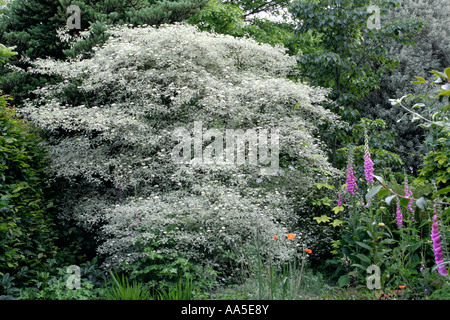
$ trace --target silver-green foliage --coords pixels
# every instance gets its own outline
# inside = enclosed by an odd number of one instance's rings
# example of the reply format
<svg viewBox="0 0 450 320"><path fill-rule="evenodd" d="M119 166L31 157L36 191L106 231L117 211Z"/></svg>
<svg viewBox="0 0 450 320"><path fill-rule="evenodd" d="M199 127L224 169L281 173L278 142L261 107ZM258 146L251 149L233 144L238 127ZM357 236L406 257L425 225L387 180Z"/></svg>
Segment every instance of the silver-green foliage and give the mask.
<svg viewBox="0 0 450 320"><path fill-rule="evenodd" d="M408 94L420 95L424 93L424 87L410 83L416 80L415 76L420 76L430 80L432 75L429 71L434 70L442 71L450 65L450 43L447 38L450 31L450 18L447 0L402 0L401 6L391 9L386 18L387 22L393 22L408 19L418 19L424 23L423 29L413 39L415 46L400 45L394 42L386 43L391 57L400 63L395 70L387 72L382 76L381 90L375 91L368 104L374 106L367 112L373 116L386 120L397 139L396 149L408 166L417 167L422 161L421 154L428 152L422 147L423 137L423 132L416 127L407 125L408 119L398 122L406 112L400 107L390 108L389 99L401 97ZM435 89L430 87L428 93Z"/></svg>
<svg viewBox="0 0 450 320"><path fill-rule="evenodd" d="M252 40L202 32L192 26L177 24L159 27L115 28L110 30L111 37L90 59L66 61L38 60L32 72L59 76L64 79L60 84L47 86L36 91L37 99L26 102L21 112L33 123L47 132L47 142L52 159L51 169L65 199L60 206L60 218L77 222L88 230L96 232L99 241L98 252L107 257L105 264L110 267L135 261L144 255L144 247L151 247L162 253L176 252L194 261L209 262L248 245L257 229L268 238L292 232L296 216L292 193L299 190L307 194L314 183L326 176L336 174L327 161L321 142L315 138L316 125L325 121L338 121L335 116L322 107L327 91L291 81L287 77L296 65L295 57L287 56L283 48L261 45ZM178 142L171 140L174 129L180 126L192 131L194 121L202 121L204 128L233 129L278 128L280 136L280 169L278 177L261 176L258 165L231 166L214 164L180 165L172 162L171 151ZM296 250L286 238L263 248L279 259L288 259ZM290 188L283 187L283 179L288 179ZM306 230L301 239L308 241Z"/></svg>

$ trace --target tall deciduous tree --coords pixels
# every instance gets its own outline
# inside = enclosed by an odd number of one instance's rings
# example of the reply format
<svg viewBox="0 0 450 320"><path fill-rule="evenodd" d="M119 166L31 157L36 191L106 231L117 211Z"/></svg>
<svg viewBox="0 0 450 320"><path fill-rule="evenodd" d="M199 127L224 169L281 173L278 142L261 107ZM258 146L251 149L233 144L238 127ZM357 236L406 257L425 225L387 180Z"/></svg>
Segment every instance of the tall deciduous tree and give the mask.
<svg viewBox="0 0 450 320"><path fill-rule="evenodd" d="M225 0L224 3L230 3L238 6L243 12L245 17L249 17L249 16L261 13L269 13L273 15L282 15L288 12L286 11L291 1L289 0L268 0L270 1L262 0Z"/></svg>
<svg viewBox="0 0 450 320"><path fill-rule="evenodd" d="M381 0L377 1L359 0L355 1L345 0L296 0L291 7L291 11L298 23L298 34L312 32L316 40L313 47L306 48L299 60L302 77L312 84L332 88L331 98L339 105L347 107L340 112L345 119L357 118L357 114L349 107L356 107L355 103L373 89L379 87L380 77L384 70L395 66L395 60L389 56L385 43L393 39L401 44L410 44L413 35L421 28L422 24L417 21L394 21L389 23L380 20L380 28L369 24L375 13L368 10L370 4L380 9L380 15L385 14L387 9L394 8L398 1L392 0Z"/></svg>
<svg viewBox="0 0 450 320"><path fill-rule="evenodd" d="M441 72L450 65L450 43L447 39L450 32L450 19L447 0L426 1L422 0L403 0L401 5L390 11L385 18L388 22L392 22L412 18L419 20L425 24L420 33L413 37L414 46L405 46L392 41L387 42L385 46L390 56L399 62L397 67L384 73L381 78L380 88L372 91L364 100L366 115L372 118L379 118L384 119L391 131L391 135L396 138L396 143L392 146L401 156L405 162L407 167L414 170L408 172L414 175L418 173L417 169L422 161L422 156L430 151L424 144L427 140L433 141L421 127L412 125L405 125L411 116L405 114L405 109L390 105L389 99L401 97L408 94L420 95L432 92L434 88L414 85L415 76L420 76L430 80L433 76L431 71L436 70ZM437 108L440 102L435 100L434 104ZM413 103L409 102L407 107L411 107Z"/></svg>
<svg viewBox="0 0 450 320"><path fill-rule="evenodd" d="M345 0L295 0L290 9L298 24L297 34L311 33L313 41L310 45L302 48L303 53L298 60L301 78L311 84L331 88L330 98L334 103L327 106L339 114L352 125L356 123L365 106L358 103L371 91L379 87L382 74L387 69L395 67L397 62L389 54L386 42L393 40L403 44L411 44L412 36L418 32L422 26L421 22L413 20L409 21L394 21L388 22L381 19L386 13L389 8L394 8L399 2L395 0L381 0L377 1L359 0L355 1ZM334 165L338 164L336 151L340 148L340 141L344 143L355 143L351 125L346 128L325 131L325 137L329 144ZM379 24L372 20L379 11ZM373 7L377 11L371 11Z"/></svg>
<svg viewBox="0 0 450 320"><path fill-rule="evenodd" d="M270 5L266 6L258 6L257 14L248 14L248 10L247 6L250 2L240 1L230 1L210 0L205 7L192 17L188 19L189 22L196 25L202 30L224 34L228 34L237 37L249 37L259 42L287 47L289 54L293 55L297 54L300 48L303 43L310 43L311 34L304 34L298 37L294 34L295 24L285 17L274 14L274 8ZM287 3L281 2L277 3L287 14ZM277 17L277 20L270 17Z"/></svg>

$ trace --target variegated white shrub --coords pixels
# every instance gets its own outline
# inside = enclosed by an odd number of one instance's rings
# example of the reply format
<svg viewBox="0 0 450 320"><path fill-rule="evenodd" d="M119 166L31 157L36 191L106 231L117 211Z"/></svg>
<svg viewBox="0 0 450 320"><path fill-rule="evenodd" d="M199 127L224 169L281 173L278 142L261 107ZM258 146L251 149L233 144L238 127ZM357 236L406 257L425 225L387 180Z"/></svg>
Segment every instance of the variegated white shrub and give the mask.
<svg viewBox="0 0 450 320"><path fill-rule="evenodd" d="M45 131L52 161L51 169L65 199L60 205L60 218L97 233L98 253L105 256L105 266L116 266L124 262L131 263L142 256L146 247L151 246L162 252L177 252L195 262L221 261L229 250L240 250L253 243L256 230L266 240L278 235L280 241L268 241L263 250L284 261L297 251L294 243L311 245L307 230L298 230L295 242L286 240L285 235L295 231L297 207L294 198L308 193L314 183L336 173L328 163L320 141L315 138L316 125L324 121L337 121L335 116L321 107L327 93L325 89L311 87L288 79L296 64L295 58L285 54L284 49L259 44L251 40L201 32L192 26L178 24L159 27L115 28L110 30L111 38L91 59L68 61L38 60L29 72L60 76L64 81L36 90L36 100L26 102L22 114ZM194 121L202 121L204 128L233 129L266 128L279 130L280 168L277 176L261 176L259 165L177 164L172 161L171 153L177 142L171 139L175 128L183 127L192 132Z"/></svg>

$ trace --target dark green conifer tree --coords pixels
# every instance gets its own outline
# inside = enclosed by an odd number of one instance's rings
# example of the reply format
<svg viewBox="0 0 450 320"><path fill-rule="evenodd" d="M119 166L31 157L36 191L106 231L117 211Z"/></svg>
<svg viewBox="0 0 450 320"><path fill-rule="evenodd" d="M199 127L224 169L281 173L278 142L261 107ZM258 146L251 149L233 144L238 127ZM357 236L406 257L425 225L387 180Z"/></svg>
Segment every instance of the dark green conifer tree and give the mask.
<svg viewBox="0 0 450 320"><path fill-rule="evenodd" d="M93 47L100 45L108 39L107 28L116 24L150 25L159 25L165 23L172 23L185 20L200 10L206 2L205 0L165 0L161 1L149 0L42 0L14 0L4 8L0 17L0 42L7 46L15 46L19 56L10 62L10 66L4 69L0 76L0 88L6 93L13 95L17 103L28 97L32 97L31 90L42 85L51 79L30 75L24 72L31 65L23 57L31 59L51 57L57 59L63 59L80 55L88 55ZM67 28L67 20L73 14L66 9L71 5L77 5L80 9L80 29L75 28L66 33L72 37L77 36L83 31L90 30L89 36L84 38L73 45L63 41L58 36L58 31Z"/></svg>

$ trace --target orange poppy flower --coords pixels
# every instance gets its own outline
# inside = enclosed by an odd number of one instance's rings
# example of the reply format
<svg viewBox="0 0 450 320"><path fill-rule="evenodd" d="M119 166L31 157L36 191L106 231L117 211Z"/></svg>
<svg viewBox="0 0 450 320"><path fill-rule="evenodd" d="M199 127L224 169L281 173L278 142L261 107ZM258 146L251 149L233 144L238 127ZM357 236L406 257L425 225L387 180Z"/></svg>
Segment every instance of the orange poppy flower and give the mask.
<svg viewBox="0 0 450 320"><path fill-rule="evenodd" d="M307 248L303 250L308 253L312 253L312 250Z"/></svg>
<svg viewBox="0 0 450 320"><path fill-rule="evenodd" d="M278 238L275 234L273 237L274 241L275 240Z"/></svg>
<svg viewBox="0 0 450 320"><path fill-rule="evenodd" d="M404 285L399 286L400 289L403 289L407 287Z"/></svg>
<svg viewBox="0 0 450 320"><path fill-rule="evenodd" d="M296 236L295 234L291 233L287 235L287 237L289 240L293 240Z"/></svg>

